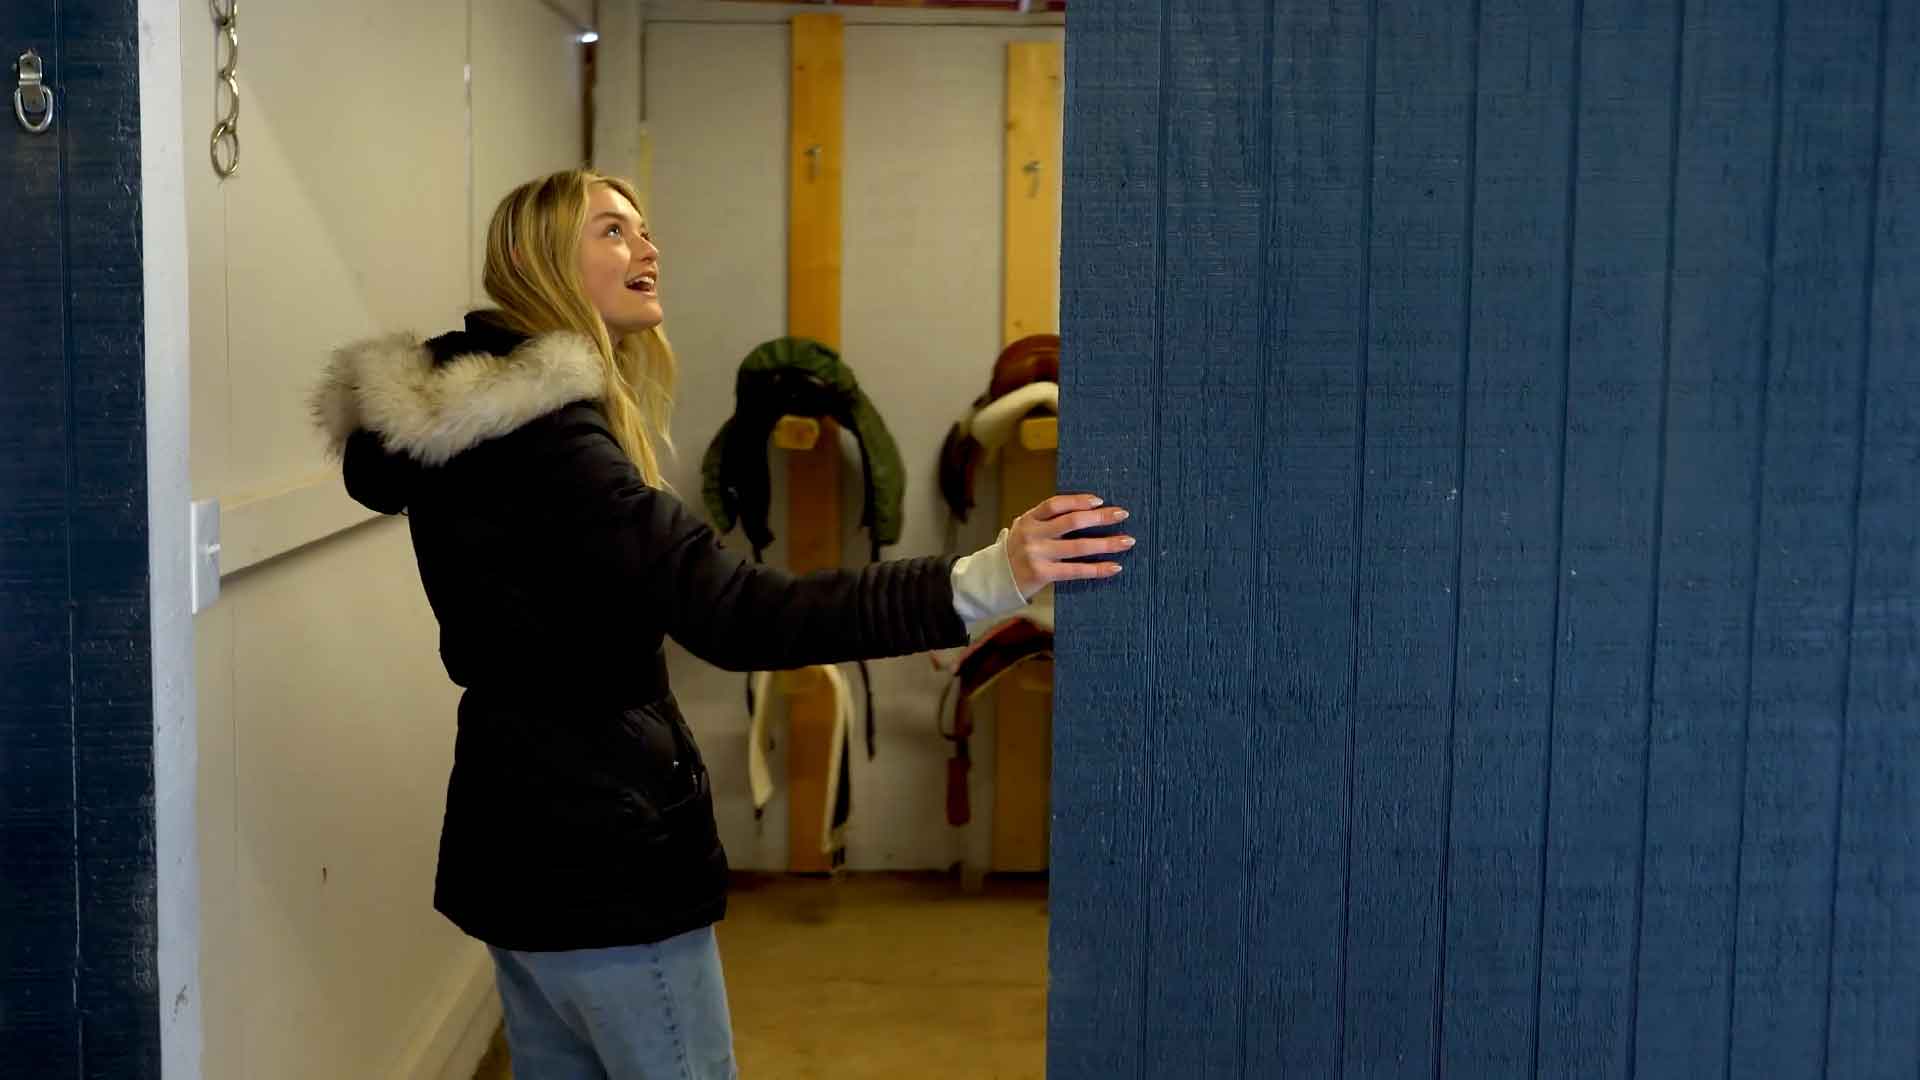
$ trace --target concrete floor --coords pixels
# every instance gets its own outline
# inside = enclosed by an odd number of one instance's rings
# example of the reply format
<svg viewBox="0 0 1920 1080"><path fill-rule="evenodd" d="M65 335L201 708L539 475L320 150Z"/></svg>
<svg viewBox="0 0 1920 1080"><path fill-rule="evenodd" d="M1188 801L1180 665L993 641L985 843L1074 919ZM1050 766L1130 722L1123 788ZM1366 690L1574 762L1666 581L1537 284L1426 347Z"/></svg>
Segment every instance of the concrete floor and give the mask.
<svg viewBox="0 0 1920 1080"><path fill-rule="evenodd" d="M736 879L728 918L718 929L743 1080L851 1080L927 1076L968 1080L1038 1080L1044 1073L1045 1036L1046 888L1043 881L990 879L983 895L967 895L945 875L849 875L840 881L745 874ZM505 1048L498 1044L475 1080L509 1080Z"/></svg>

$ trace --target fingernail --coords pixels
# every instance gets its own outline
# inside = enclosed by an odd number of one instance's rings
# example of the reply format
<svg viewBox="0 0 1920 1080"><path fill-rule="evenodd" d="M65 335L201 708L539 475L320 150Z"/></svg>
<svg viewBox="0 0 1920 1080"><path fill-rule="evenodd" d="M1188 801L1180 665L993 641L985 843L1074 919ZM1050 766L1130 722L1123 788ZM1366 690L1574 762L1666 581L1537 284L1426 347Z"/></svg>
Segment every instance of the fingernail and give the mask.
<svg viewBox="0 0 1920 1080"><path fill-rule="evenodd" d="M1121 509L1113 511L1113 519L1116 521L1124 521L1130 516L1127 510Z"/></svg>
<svg viewBox="0 0 1920 1080"><path fill-rule="evenodd" d="M1104 500L1096 496L1092 496L1089 505L1090 508L1096 508L1104 504Z"/></svg>
<svg viewBox="0 0 1920 1080"><path fill-rule="evenodd" d="M1123 547L1130 548L1134 546L1137 542L1135 538L1130 536L1121 538L1121 544Z"/></svg>

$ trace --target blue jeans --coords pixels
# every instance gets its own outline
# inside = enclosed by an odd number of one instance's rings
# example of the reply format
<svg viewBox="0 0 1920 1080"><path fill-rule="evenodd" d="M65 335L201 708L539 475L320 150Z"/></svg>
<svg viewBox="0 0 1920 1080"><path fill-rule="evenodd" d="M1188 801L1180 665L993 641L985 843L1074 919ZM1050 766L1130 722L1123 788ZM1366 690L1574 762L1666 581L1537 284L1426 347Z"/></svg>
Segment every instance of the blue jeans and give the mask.
<svg viewBox="0 0 1920 1080"><path fill-rule="evenodd" d="M723 976L713 928L706 927L650 945L555 952L521 952L492 948L515 1080L733 1080L737 1077Z"/></svg>

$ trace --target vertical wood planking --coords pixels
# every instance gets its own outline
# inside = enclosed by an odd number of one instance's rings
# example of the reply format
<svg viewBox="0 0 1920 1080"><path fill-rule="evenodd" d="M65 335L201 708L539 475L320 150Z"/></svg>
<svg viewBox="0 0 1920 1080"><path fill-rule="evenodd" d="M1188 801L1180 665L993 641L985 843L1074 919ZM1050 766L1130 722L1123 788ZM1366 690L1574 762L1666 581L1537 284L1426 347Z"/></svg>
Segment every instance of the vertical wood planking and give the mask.
<svg viewBox="0 0 1920 1080"><path fill-rule="evenodd" d="M806 672L788 682L788 802L789 870L798 873L824 873L833 869L833 856L823 849L821 806L831 795L827 783L835 702L831 684L814 672ZM831 419L821 418L818 438L810 449L787 451L788 515L787 538L789 571L798 574L841 565L841 494L843 466L840 429Z"/></svg>
<svg viewBox="0 0 1920 1080"><path fill-rule="evenodd" d="M1564 370L1560 360L1566 325L1569 165L1576 30L1572 4L1545 12L1526 0L1481 0L1479 81L1465 466L1461 487L1462 541L1453 790L1440 1054L1443 1076L1520 1076L1532 1069L1540 886L1552 660Z"/></svg>
<svg viewBox="0 0 1920 1080"><path fill-rule="evenodd" d="M1474 40L1473 5L1377 0L1371 204L1369 303L1365 349L1364 489L1360 502L1359 616L1355 654L1354 755L1346 999L1346 1073L1363 1077L1431 1073L1440 951L1439 887L1444 861L1454 620L1463 318L1461 277L1466 245Z"/></svg>
<svg viewBox="0 0 1920 1080"><path fill-rule="evenodd" d="M74 945L79 929L74 817L74 732L70 707L72 642L68 450L71 427L65 294L67 266L61 206L66 97L55 102L61 124L45 135L28 135L8 116L0 137L0 185L9 195L0 205L0 226L17 255L0 264L0 329L6 337L5 361L0 363L0 583L0 790L0 980L0 999L6 1002L8 1056L45 1075L76 1075L79 1068ZM65 87L66 66L51 2L15 5L9 66L29 46L41 53L51 86Z"/></svg>
<svg viewBox="0 0 1920 1080"><path fill-rule="evenodd" d="M1007 47L1003 346L1030 334L1059 332L1060 173L1064 54L1059 42L1011 42ZM1012 679L998 682L995 692L995 774L991 866L1000 871L1039 871L1047 868L1049 785L1051 762L1051 696ZM1031 450L1014 440L1001 450L1000 515L1003 524L1055 492L1057 463L1055 449Z"/></svg>
<svg viewBox="0 0 1920 1080"><path fill-rule="evenodd" d="M1913 826L1920 817L1920 678L1920 550L1920 315L1920 237L1911 208L1920 204L1920 7L1896 2L1887 7L1882 53L1877 188L1862 475L1860 481L1854 612L1846 714L1848 725L1841 807L1826 1076L1845 1077L1895 1074L1893 1066L1920 1063L1920 851Z"/></svg>
<svg viewBox="0 0 1920 1080"><path fill-rule="evenodd" d="M1869 238L1872 233L1880 0L1787 3L1772 313L1753 660L1730 1059L1730 1075L1815 1075L1826 1058L1831 920L1833 914L1835 842L1845 722L1864 367Z"/></svg>
<svg viewBox="0 0 1920 1080"><path fill-rule="evenodd" d="M1023 679L1001 679L994 689L995 754L991 868L1000 872L1038 872L1048 866L1048 823L1051 758L1051 692L1033 688ZM1055 450L1030 450L1020 445L1016 437L1000 450L1000 516L1003 524L1055 493L1056 457Z"/></svg>
<svg viewBox="0 0 1920 1080"><path fill-rule="evenodd" d="M1570 293L1559 627L1546 857L1538 1069L1543 1075L1622 1076L1630 1066L1651 637L1659 529L1659 460L1666 354L1666 290L1670 252L1672 159L1680 1L1585 0L1583 15Z"/></svg>
<svg viewBox="0 0 1920 1080"><path fill-rule="evenodd" d="M1678 1070L1691 1077L1719 1077L1725 1065L1746 732L1749 610L1753 584L1762 391L1767 369L1768 277L1772 251L1779 0L1689 0L1686 8L1671 299L1671 358L1658 624L1655 636L1638 983L1640 988L1635 1061L1643 1076Z"/></svg>
<svg viewBox="0 0 1920 1080"><path fill-rule="evenodd" d="M84 0L60 5L61 94L65 108L54 130L63 143L68 288L69 491L75 814L72 822L78 858L79 947L73 1000L79 1013L83 1077L139 1080L160 1075L159 1005L152 988L157 980L151 621L147 532L138 65L138 24L132 0Z"/></svg>
<svg viewBox="0 0 1920 1080"><path fill-rule="evenodd" d="M153 739L142 296L138 26L132 0L16 4L8 64L28 47L39 51L56 105L50 130L31 136L9 118L0 139L0 173L9 196L0 216L12 255L0 278L0 509L0 959L0 1037L9 1074L141 1078L159 1076Z"/></svg>
<svg viewBox="0 0 1920 1080"><path fill-rule="evenodd" d="M1145 1035L1147 876L1158 763L1151 756L1153 657L1149 651L1150 608L1162 594L1156 587L1157 558L1133 557L1120 577L1093 589L1059 586L1053 769L1047 1075L1064 1080L1139 1076ZM1161 270L1162 13L1158 5L1118 4L1078 8L1068 17L1068 78L1073 87L1065 129L1066 191L1062 221L1062 394L1072 404L1060 420L1062 490L1098 491L1111 501L1142 510L1128 526L1143 556L1156 552L1155 490L1159 320L1165 299L1155 277Z"/></svg>
<svg viewBox="0 0 1920 1080"><path fill-rule="evenodd" d="M1011 42L1007 47L1007 105L1005 179L1003 310L1003 345L1034 333L1056 333L1059 325L1060 265L1061 156L1064 97L1064 50L1059 42Z"/></svg>
<svg viewBox="0 0 1920 1080"><path fill-rule="evenodd" d="M840 343L841 297L843 102L843 23L838 15L796 15L792 22L792 98L788 334L812 338L837 349ZM789 869L795 872L826 872L833 868L832 856L822 851L820 807L829 794L826 788L835 704L831 687L824 679L810 679L789 697ZM838 425L824 418L814 448L788 453L789 567L796 574L840 565L842 453Z"/></svg>
<svg viewBox="0 0 1920 1080"><path fill-rule="evenodd" d="M1360 478L1362 338L1367 290L1364 244L1371 132L1371 0L1339 0L1327 5L1275 5L1269 117L1271 157L1263 304L1269 311L1264 443L1259 463L1259 595L1267 599L1254 624L1262 718L1250 734L1248 758L1262 771L1252 790L1246 1006L1246 1076L1335 1075L1341 1070L1352 705L1353 594L1358 556L1354 526Z"/></svg>
<svg viewBox="0 0 1920 1080"><path fill-rule="evenodd" d="M839 15L794 15L791 25L791 94L790 201L788 265L788 333L808 337L838 349L841 340L842 186L844 151L844 56L843 21Z"/></svg>
<svg viewBox="0 0 1920 1080"><path fill-rule="evenodd" d="M1458 10L1386 0L1282 1L1263 11L1262 103L1247 98L1251 10L1141 3L1078 15L1071 37L1065 318L1068 344L1110 362L1067 370L1106 395L1066 417L1067 460L1140 505L1145 576L1066 595L1100 624L1062 616L1051 1075L1911 1076L1920 1063L1920 871L1915 579L1920 558L1920 407L1912 215L1920 193L1920 15L1895 0L1481 0ZM1217 135L1251 112L1270 140L1258 242L1263 271L1198 290L1246 196ZM1255 611L1212 595L1240 516L1258 518ZM1255 432L1260 450L1248 487L1194 480L1184 458ZM1254 405L1234 405L1237 356L1212 354L1256 311L1264 361ZM1244 735L1246 774L1222 766L1245 638L1260 722ZM1188 86L1226 59L1204 119L1188 115ZM1130 308L1116 283L1151 264L1162 287ZM1245 907L1240 938L1221 922L1236 899ZM1127 339L1159 325L1157 350Z"/></svg>
<svg viewBox="0 0 1920 1080"><path fill-rule="evenodd" d="M1259 0L1174 0L1169 7L1164 163L1165 296L1154 497L1161 510L1154 528L1154 582L1160 611L1148 634L1156 675L1152 688L1153 760L1163 764L1150 858L1146 1014L1153 1019L1143 1067L1144 1076L1240 1077L1241 1051L1250 787L1255 775L1245 747L1257 716L1253 693L1253 557L1258 541L1254 472L1234 464L1259 458L1263 312L1259 303L1217 303L1223 291L1257 281L1262 271L1261 216L1268 163L1264 149L1264 4ZM1188 962L1196 954L1215 958L1205 965Z"/></svg>

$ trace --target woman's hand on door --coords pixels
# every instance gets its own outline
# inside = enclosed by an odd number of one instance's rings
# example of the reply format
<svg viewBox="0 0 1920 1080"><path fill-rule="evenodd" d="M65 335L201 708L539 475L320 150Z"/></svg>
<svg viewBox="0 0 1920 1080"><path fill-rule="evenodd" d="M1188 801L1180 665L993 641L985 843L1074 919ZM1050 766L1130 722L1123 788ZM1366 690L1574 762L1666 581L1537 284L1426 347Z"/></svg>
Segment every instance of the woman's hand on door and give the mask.
<svg viewBox="0 0 1920 1080"><path fill-rule="evenodd" d="M1030 598L1046 586L1059 581L1109 578L1121 572L1120 563L1112 561L1083 561L1124 552L1134 547L1135 538L1122 534L1069 539L1071 534L1118 525L1129 517L1127 510L1105 505L1101 498L1089 494L1055 495L1020 515L1009 527L1007 551L1016 584L1023 597Z"/></svg>

